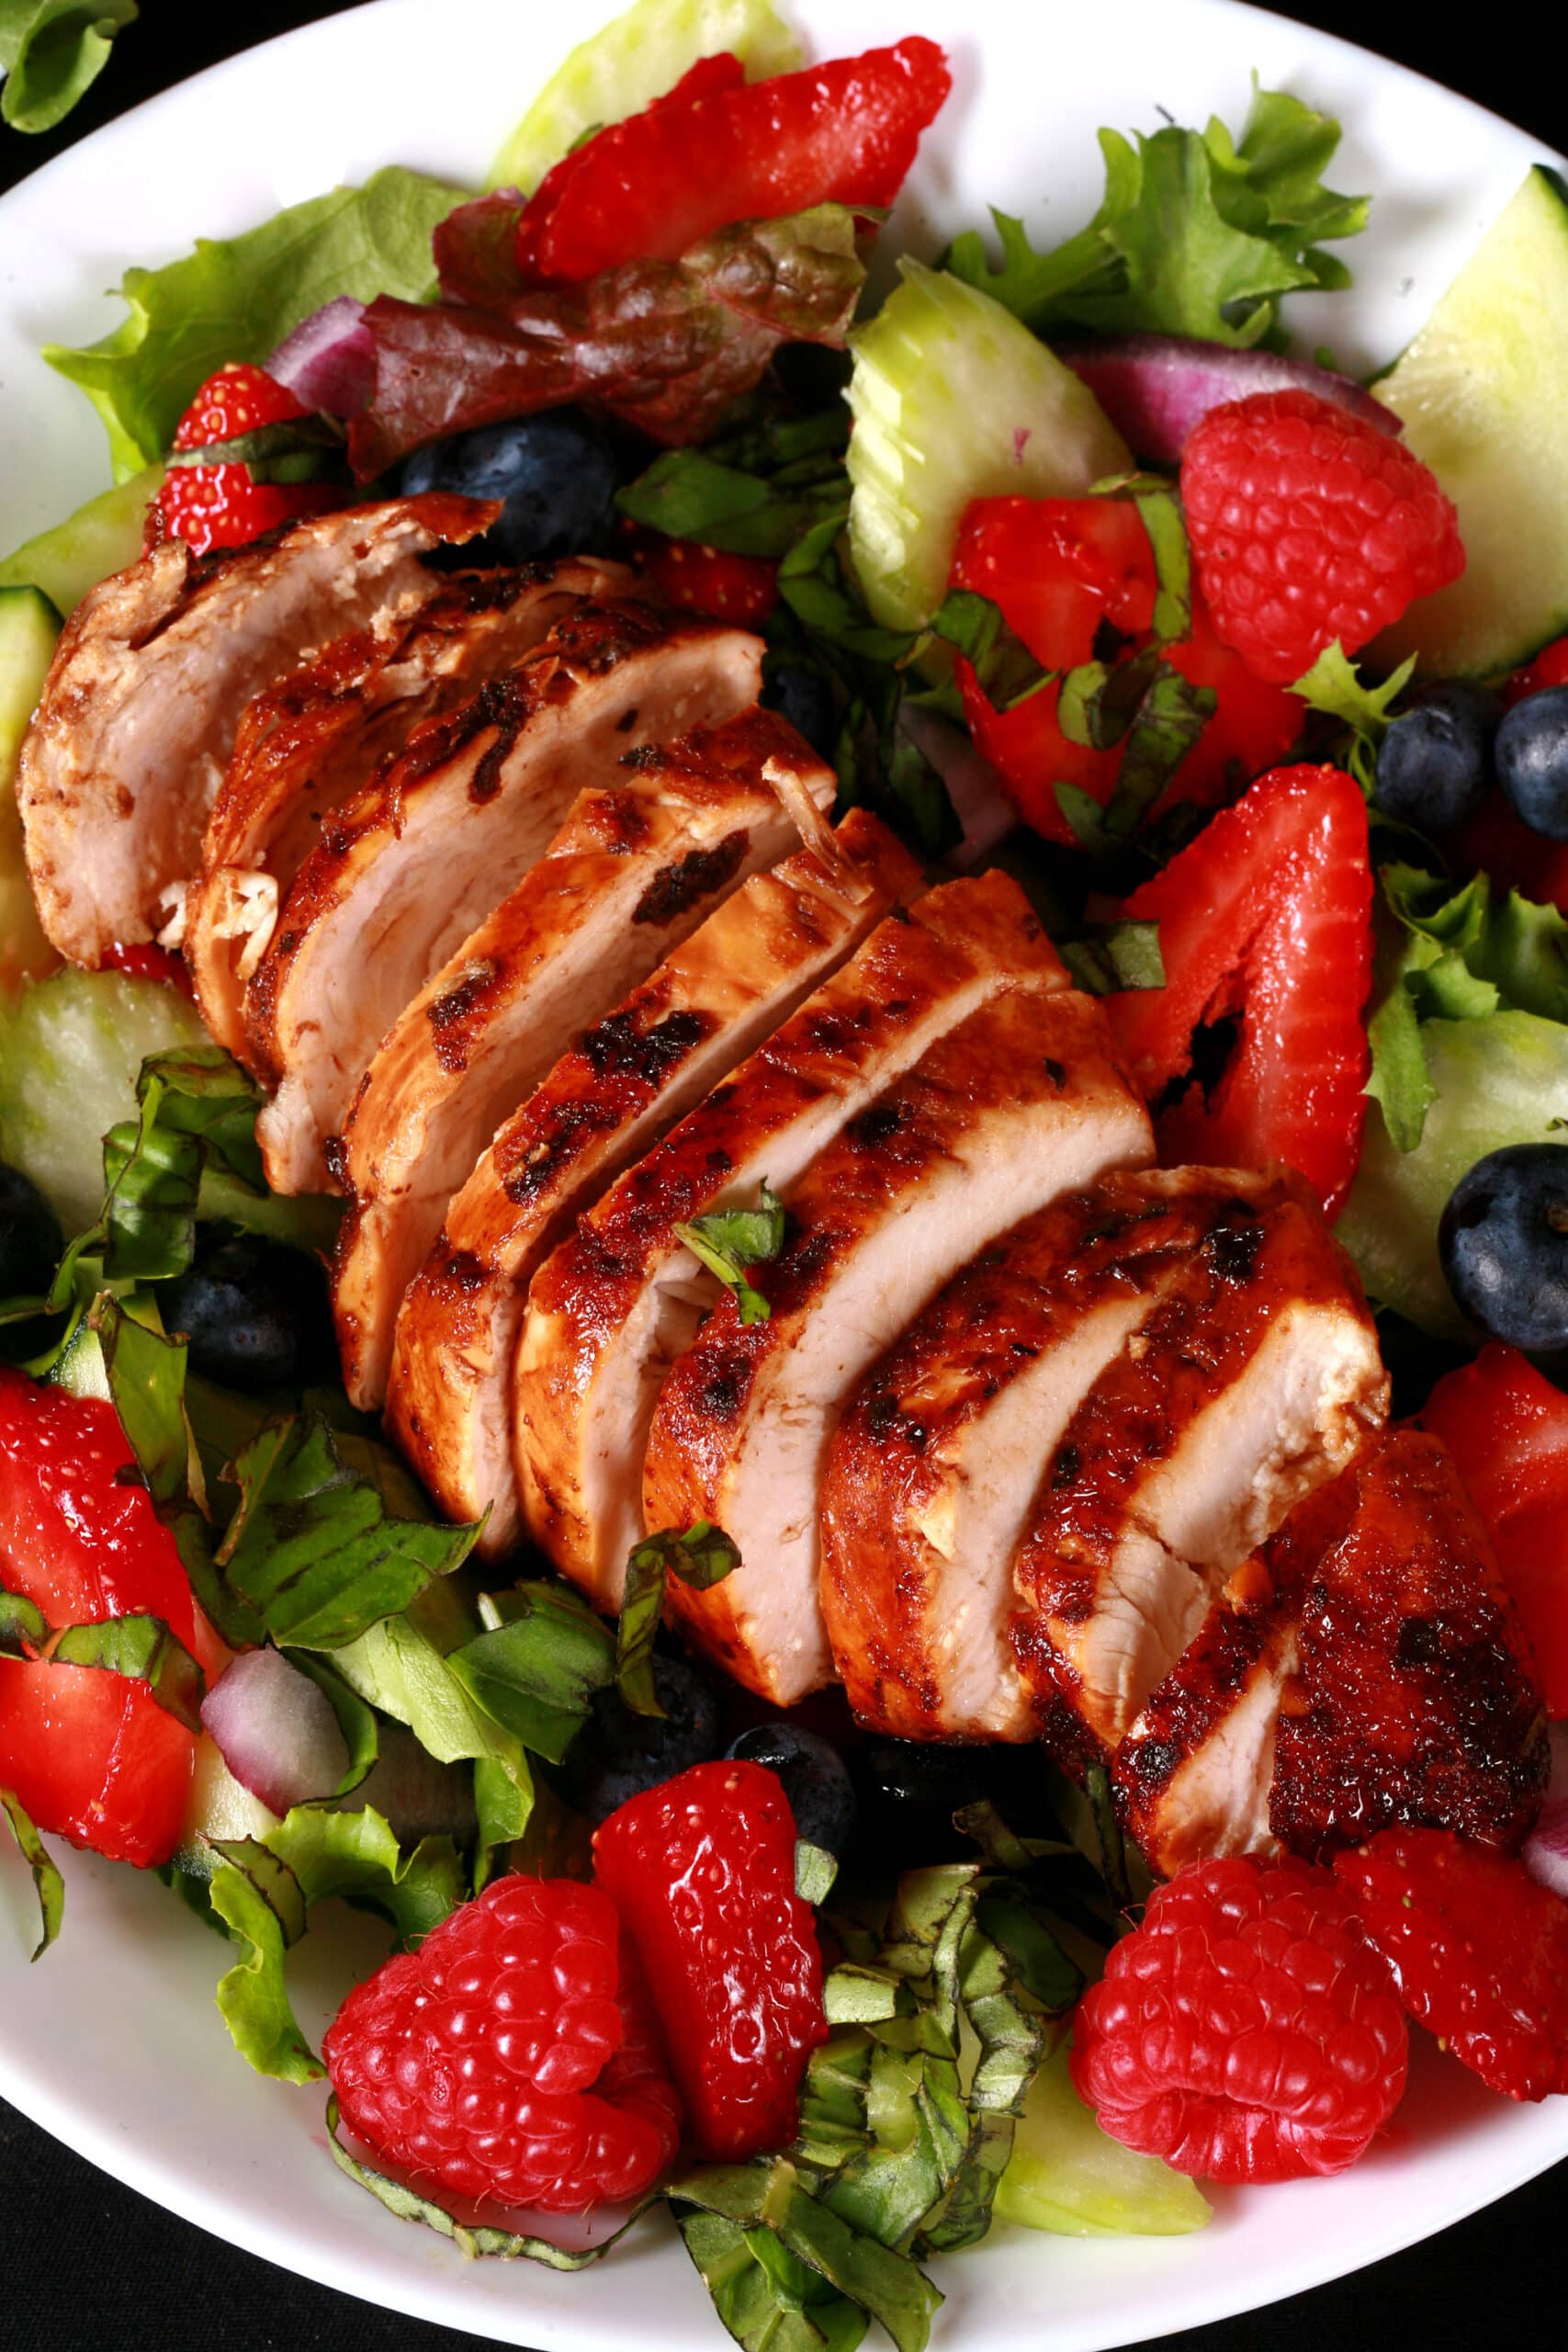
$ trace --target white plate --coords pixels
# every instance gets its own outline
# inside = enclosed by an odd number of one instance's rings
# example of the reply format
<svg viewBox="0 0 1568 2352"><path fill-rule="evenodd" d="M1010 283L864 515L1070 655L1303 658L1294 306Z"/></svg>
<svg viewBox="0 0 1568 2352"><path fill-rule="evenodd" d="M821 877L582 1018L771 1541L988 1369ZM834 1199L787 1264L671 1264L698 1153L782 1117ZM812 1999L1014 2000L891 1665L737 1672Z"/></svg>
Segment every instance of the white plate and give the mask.
<svg viewBox="0 0 1568 2352"><path fill-rule="evenodd" d="M321 2095L257 2079L229 2049L210 1996L225 1962L216 1942L155 1883L73 1856L63 1942L29 1971L26 1873L0 1855L0 2086L14 2103L102 2167L223 2238L310 2277L396 2310L550 2352L682 2352L724 2340L694 2273L667 2231L651 2225L600 2268L572 2278L520 2265L468 2264L432 2234L394 2221L333 2170L324 2151ZM393 159L471 180L566 48L613 12L613 0L385 0L261 48L144 107L49 166L0 204L0 542L13 546L103 484L104 454L96 418L36 359L39 343L94 338L118 316L100 297L127 264L171 258L197 233L229 234L294 201ZM1376 192L1372 229L1350 248L1356 291L1294 306L1303 346L1327 340L1347 366L1367 368L1397 351L1539 152L1525 136L1426 81L1310 29L1216 0L1116 0L1114 13L1075 0L807 0L796 12L824 55L926 30L949 45L956 89L900 209L897 234L925 250L1000 202L1048 240L1081 223L1100 192L1095 129L1244 117L1250 69L1338 115L1347 133L1332 184ZM1209 2231L1183 2241L1074 2242L1002 2232L979 2253L940 2265L939 2352L1089 2352L1245 2311L1372 2261L1457 2220L1568 2154L1568 2098L1521 2109L1492 2098L1427 2046L1387 2143L1340 2180L1228 2195ZM300 2022L317 2034L353 1969L374 1952L346 1913L340 1939L311 1935L299 1958Z"/></svg>

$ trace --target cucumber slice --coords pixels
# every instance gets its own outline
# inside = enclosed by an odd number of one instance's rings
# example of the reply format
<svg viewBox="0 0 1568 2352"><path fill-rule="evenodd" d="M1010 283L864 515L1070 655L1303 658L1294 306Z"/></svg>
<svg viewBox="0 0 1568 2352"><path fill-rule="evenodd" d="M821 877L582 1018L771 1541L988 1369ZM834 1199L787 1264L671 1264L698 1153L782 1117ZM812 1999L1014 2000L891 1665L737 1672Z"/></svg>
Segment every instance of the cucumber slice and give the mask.
<svg viewBox="0 0 1568 2352"><path fill-rule="evenodd" d="M30 1177L54 1205L69 1238L85 1229L98 1215L103 1194L101 1138L110 1126L135 1114L134 1085L144 1057L158 1051L211 1043L194 1006L172 986L109 972L62 971L26 989L13 1005L0 1010L0 1158ZM203 1178L199 1212L204 1218L225 1219L308 1250L329 1247L340 1213L338 1204L324 1199L255 1197L221 1175Z"/></svg>
<svg viewBox="0 0 1568 2352"><path fill-rule="evenodd" d="M853 370L847 396L856 423L846 459L852 487L849 543L860 584L875 619L890 628L916 629L927 622L945 594L961 515L972 499L994 495L1068 496L1086 494L1095 481L1131 467L1130 453L1086 386L999 303L957 278L905 257L899 265L902 280L874 318L852 336Z"/></svg>
<svg viewBox="0 0 1568 2352"><path fill-rule="evenodd" d="M1568 1025L1518 1011L1505 1011L1475 1021L1427 1021L1420 1031L1437 1095L1428 1109L1421 1143L1404 1156L1392 1146L1380 1111L1370 1111L1359 1170L1336 1232L1355 1261L1369 1295L1436 1336L1472 1341L1475 1335L1456 1307L1442 1273L1436 1239L1441 1214L1457 1182L1476 1160L1505 1145L1551 1139L1568 1106Z"/></svg>
<svg viewBox="0 0 1568 2352"><path fill-rule="evenodd" d="M175 1868L193 1877L209 1881L221 1858L214 1852L212 1840L261 1838L278 1826L279 1817L231 1773L215 1742L206 1734L197 1740L191 1781L179 1842L173 1858Z"/></svg>
<svg viewBox="0 0 1568 2352"><path fill-rule="evenodd" d="M727 51L739 56L751 81L796 69L804 60L796 40L766 0L637 0L636 5L571 52L502 147L487 183L491 188L516 187L530 195L549 167L594 128L624 119L668 92L698 60Z"/></svg>
<svg viewBox="0 0 1568 2352"><path fill-rule="evenodd" d="M1562 393L1568 376L1568 189L1555 173L1537 165L1436 308L1429 320L1377 389L1378 397L1404 419L1407 446L1430 467L1456 506L1467 558L1465 572L1453 585L1416 603L1377 647L1390 664L1414 651L1427 673L1483 675L1514 669L1568 628L1568 412Z"/></svg>
<svg viewBox="0 0 1568 2352"><path fill-rule="evenodd" d="M1108 2136L1072 2088L1065 2045L1043 2067L1029 2093L1016 2130L1013 2152L998 2190L995 2209L998 2217L1051 2233L1079 2236L1184 2234L1204 2226L1213 2211L1192 2180L1171 2170L1156 2158L1131 2151Z"/></svg>
<svg viewBox="0 0 1568 2352"><path fill-rule="evenodd" d="M141 558L147 507L163 481L162 466L149 469L89 501L63 522L29 540L0 563L0 587L32 585L42 590L62 616L67 616L96 582Z"/></svg>
<svg viewBox="0 0 1568 2352"><path fill-rule="evenodd" d="M0 996L14 989L24 978L46 974L59 960L39 926L26 867L23 831L16 797L17 766L22 741L46 677L61 626L60 614L38 587L0 587Z"/></svg>

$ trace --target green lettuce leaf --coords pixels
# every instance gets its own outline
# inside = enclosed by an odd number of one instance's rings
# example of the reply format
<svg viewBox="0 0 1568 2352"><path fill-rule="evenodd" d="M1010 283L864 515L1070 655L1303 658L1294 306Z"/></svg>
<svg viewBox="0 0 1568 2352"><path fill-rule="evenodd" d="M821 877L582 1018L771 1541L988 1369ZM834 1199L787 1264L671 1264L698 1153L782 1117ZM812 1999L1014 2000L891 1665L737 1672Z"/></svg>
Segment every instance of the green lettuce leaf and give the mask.
<svg viewBox="0 0 1568 2352"><path fill-rule="evenodd" d="M157 270L130 269L118 290L130 314L111 334L85 350L49 346L43 356L62 376L83 387L107 424L117 481L157 460L171 444L180 416L206 379L227 361L263 362L295 325L336 295L368 302L380 294L420 301L433 290L431 239L437 223L462 199L462 192L400 166L389 166L356 188L346 187L289 208L237 238L198 242L191 254Z"/></svg>
<svg viewBox="0 0 1568 2352"><path fill-rule="evenodd" d="M615 1679L623 1702L635 1713L647 1717L663 1717L664 1711L657 1695L653 1668L653 1646L662 1611L667 1578L671 1573L696 1590L707 1590L741 1564L739 1550L723 1531L703 1521L683 1531L663 1530L649 1535L630 1550L615 1645Z"/></svg>
<svg viewBox="0 0 1568 2352"><path fill-rule="evenodd" d="M235 2047L258 2074L299 2084L322 2077L325 2070L307 2041L291 2009L285 1978L284 1953L304 1933L306 1910L303 1895L289 1869L255 1839L219 1842L220 1862L208 1884L209 1902L240 1949L240 1957L218 1984L215 1999Z"/></svg>
<svg viewBox="0 0 1568 2352"><path fill-rule="evenodd" d="M40 1938L30 1957L35 1961L41 1957L59 1935L62 1922L64 1897L63 1881L28 1814L13 1792L0 1789L0 1807L9 1823L16 1843L29 1869L39 1910Z"/></svg>
<svg viewBox="0 0 1568 2352"><path fill-rule="evenodd" d="M593 1694L614 1683L616 1643L608 1626L576 1594L558 1585L534 1580L479 1604L496 1621L476 1639L448 1654L446 1664L479 1708L512 1733L531 1751L558 1764L590 1710Z"/></svg>
<svg viewBox="0 0 1568 2352"><path fill-rule="evenodd" d="M0 96L0 116L9 127L26 132L42 132L57 127L91 85L107 62L115 35L138 17L137 0L0 0L0 66L6 77Z"/></svg>
<svg viewBox="0 0 1568 2352"><path fill-rule="evenodd" d="M1342 286L1348 278L1343 265L1318 250L1323 243L1353 235L1366 224L1366 199L1337 196L1321 182L1340 139L1338 125L1287 96L1255 85L1251 109L1239 143L1216 119L1201 132L1172 126L1131 141L1111 130L1100 133L1107 179L1101 207L1089 226L1049 253L1037 254L1018 220L993 212L1002 251L1001 266L992 269L978 232L961 235L945 256L945 266L999 300L1039 334L1077 324L1107 334L1153 330L1243 346L1280 340L1279 300L1292 290Z"/></svg>
<svg viewBox="0 0 1568 2352"><path fill-rule="evenodd" d="M1484 873L1461 887L1412 865L1395 865L1382 869L1378 983L1368 1031L1373 1068L1365 1091L1380 1103L1389 1138L1402 1154L1416 1149L1436 1092L1424 1046L1423 1024L1432 1020L1476 1022L1500 1011L1521 1011L1552 1022L1568 1023L1568 920L1553 905L1530 901L1511 888L1500 900Z"/></svg>
<svg viewBox="0 0 1568 2352"><path fill-rule="evenodd" d="M215 1555L225 1583L253 1611L276 1643L333 1651L356 1643L377 1621L400 1613L433 1578L450 1574L467 1557L479 1532L478 1525L455 1527L391 1513L377 1480L350 1466L340 1442L321 1416L311 1411L269 1427L249 1444L232 1464L241 1504Z"/></svg>
<svg viewBox="0 0 1568 2352"><path fill-rule="evenodd" d="M1391 707L1407 685L1415 669L1414 655L1399 666L1382 684L1372 688L1362 684L1358 671L1337 640L1321 654L1309 671L1290 688L1311 709L1340 722L1349 732L1341 763L1353 775L1370 801L1375 793L1378 754L1391 721Z"/></svg>

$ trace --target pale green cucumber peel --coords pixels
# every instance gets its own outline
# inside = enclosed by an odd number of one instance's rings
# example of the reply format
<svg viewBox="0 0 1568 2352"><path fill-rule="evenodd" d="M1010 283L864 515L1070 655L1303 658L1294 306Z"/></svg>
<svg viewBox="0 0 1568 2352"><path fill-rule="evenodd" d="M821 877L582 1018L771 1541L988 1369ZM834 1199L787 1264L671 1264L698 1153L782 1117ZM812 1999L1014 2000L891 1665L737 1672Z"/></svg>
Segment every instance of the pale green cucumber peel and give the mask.
<svg viewBox="0 0 1568 2352"><path fill-rule="evenodd" d="M1374 648L1379 666L1390 666L1413 651L1427 675L1489 675L1512 670L1568 628L1568 408L1562 392L1568 377L1568 187L1548 167L1537 164L1376 391L1404 421L1405 445L1430 468L1457 509L1467 564L1459 582L1416 603Z"/></svg>
<svg viewBox="0 0 1568 2352"><path fill-rule="evenodd" d="M549 168L589 131L635 114L672 87L702 58L730 51L739 57L751 81L796 69L804 61L798 42L767 0L637 0L637 4L573 50L502 145L486 183L491 189L514 187L530 195Z"/></svg>
<svg viewBox="0 0 1568 2352"><path fill-rule="evenodd" d="M849 547L861 589L875 619L886 628L916 630L927 623L945 594L963 511L976 498L1012 494L1032 497L1086 495L1096 481L1130 469L1131 455L1086 386L998 302L952 276L905 257L899 265L901 281L874 317L851 337L855 362L848 396L855 422L847 458L852 491Z"/></svg>

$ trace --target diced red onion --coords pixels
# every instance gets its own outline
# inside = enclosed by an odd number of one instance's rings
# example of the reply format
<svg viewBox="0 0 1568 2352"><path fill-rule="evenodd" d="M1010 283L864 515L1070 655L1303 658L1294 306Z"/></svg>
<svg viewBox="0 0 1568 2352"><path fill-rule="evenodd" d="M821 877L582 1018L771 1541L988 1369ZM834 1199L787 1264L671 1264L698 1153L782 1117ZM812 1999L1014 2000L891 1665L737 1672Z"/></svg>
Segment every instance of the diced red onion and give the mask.
<svg viewBox="0 0 1568 2352"><path fill-rule="evenodd" d="M962 729L938 712L907 705L900 710L899 724L904 733L942 778L963 831L963 840L948 853L944 864L963 873L972 870L1020 823L1018 812L996 772Z"/></svg>
<svg viewBox="0 0 1568 2352"><path fill-rule="evenodd" d="M265 372L294 393L306 409L345 418L356 413L369 402L375 385L376 348L373 335L363 322L365 306L347 296L339 296L304 320L274 352L265 364Z"/></svg>
<svg viewBox="0 0 1568 2352"><path fill-rule="evenodd" d="M1066 339L1052 345L1057 356L1089 386L1111 423L1141 460L1175 467L1189 434L1210 409L1261 392L1301 389L1332 402L1392 435L1402 431L1401 420L1351 379L1307 362L1269 352L1238 349L1190 338L1148 334L1101 341Z"/></svg>
<svg viewBox="0 0 1568 2352"><path fill-rule="evenodd" d="M210 1688L201 1709L203 1725L216 1743L231 1773L274 1812L284 1815L293 1804L332 1794L349 1766L346 1746L330 1702L316 1684L276 1650L262 1648L241 1654Z"/></svg>
<svg viewBox="0 0 1568 2352"><path fill-rule="evenodd" d="M1525 1846L1522 1858L1531 1875L1568 1901L1568 1724L1554 1725L1551 1735L1552 1770L1545 1804L1532 1835Z"/></svg>

